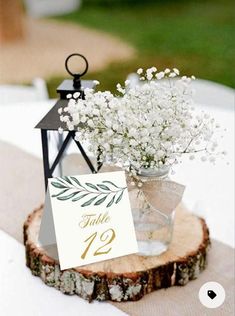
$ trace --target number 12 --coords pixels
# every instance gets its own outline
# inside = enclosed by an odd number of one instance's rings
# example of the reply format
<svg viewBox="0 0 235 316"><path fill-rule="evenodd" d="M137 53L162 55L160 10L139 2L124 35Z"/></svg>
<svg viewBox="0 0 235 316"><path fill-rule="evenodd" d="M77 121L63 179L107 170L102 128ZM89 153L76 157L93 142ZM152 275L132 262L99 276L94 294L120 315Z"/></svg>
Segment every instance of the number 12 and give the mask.
<svg viewBox="0 0 235 316"><path fill-rule="evenodd" d="M114 240L116 236L115 231L111 228L102 233L100 236L100 241L102 242L106 242L105 244L100 247L95 251L93 255L95 256L109 253L112 248L112 247L105 251L103 250L102 252L101 249L102 249L109 244ZM88 251L96 237L97 237L97 232L95 232L87 238L84 242L89 242L86 248L81 256L82 259L85 259L86 256Z"/></svg>

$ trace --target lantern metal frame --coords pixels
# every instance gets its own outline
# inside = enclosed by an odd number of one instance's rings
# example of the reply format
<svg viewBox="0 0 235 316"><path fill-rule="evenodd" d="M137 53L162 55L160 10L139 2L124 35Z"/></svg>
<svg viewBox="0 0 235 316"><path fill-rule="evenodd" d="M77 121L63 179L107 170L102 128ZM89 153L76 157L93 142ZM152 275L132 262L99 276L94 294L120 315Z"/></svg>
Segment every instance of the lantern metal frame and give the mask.
<svg viewBox="0 0 235 316"><path fill-rule="evenodd" d="M69 74L73 76L73 80L64 80L61 85L57 88L60 98L56 103L51 109L42 119L35 127L36 128L41 129L41 139L43 159L44 175L45 185L45 189L47 189L48 181L49 178L53 177L53 173L60 162L67 147L71 141L74 141L78 148L82 156L87 164L89 168L92 173L97 173L102 166L97 156L97 169L95 167L86 153L81 143L75 137L75 131L69 131L66 126L64 122L61 122L59 116L58 112L59 108L63 108L67 106L68 103L67 94L71 93L80 92L80 98L84 99L84 88L94 88L94 84L92 80L81 80L81 76L85 75L89 67L87 59L81 54L74 53L68 56L65 61L65 67ZM53 162L50 165L50 152L48 135L49 131L58 131L59 126L64 130L62 131L67 132L67 136L63 139L59 133L59 147L58 152ZM81 73L72 73L68 66L69 61L73 56L78 56L82 58L85 62L85 70Z"/></svg>

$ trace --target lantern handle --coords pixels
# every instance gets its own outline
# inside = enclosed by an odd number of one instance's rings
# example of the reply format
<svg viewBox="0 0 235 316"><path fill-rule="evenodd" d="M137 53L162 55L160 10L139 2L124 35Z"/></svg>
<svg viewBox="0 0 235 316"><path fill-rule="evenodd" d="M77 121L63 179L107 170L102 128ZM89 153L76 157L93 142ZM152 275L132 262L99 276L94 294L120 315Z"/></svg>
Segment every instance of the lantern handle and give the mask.
<svg viewBox="0 0 235 316"><path fill-rule="evenodd" d="M73 84L75 88L80 88L81 86L80 77L81 77L86 74L87 71L89 66L87 59L81 54L77 53L73 53L68 56L65 61L65 67L67 71L70 75L74 77ZM85 62L85 68L83 72L81 73L72 73L69 69L68 64L69 60L74 56L78 56L82 58Z"/></svg>

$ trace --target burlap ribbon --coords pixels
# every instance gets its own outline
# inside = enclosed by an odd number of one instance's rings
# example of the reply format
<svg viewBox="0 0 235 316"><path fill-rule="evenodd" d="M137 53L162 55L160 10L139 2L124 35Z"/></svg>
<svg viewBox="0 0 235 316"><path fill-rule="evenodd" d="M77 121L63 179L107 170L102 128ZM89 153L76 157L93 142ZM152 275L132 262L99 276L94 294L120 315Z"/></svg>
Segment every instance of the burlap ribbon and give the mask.
<svg viewBox="0 0 235 316"><path fill-rule="evenodd" d="M185 186L178 183L170 180L160 179L151 179L151 177L145 177L145 180L140 182L139 178L135 178L127 176L127 180L128 190L132 203L135 203L135 198L133 193L136 189L142 192L145 199L148 204L153 208L165 214L170 215L172 211L176 208L181 201L185 188Z"/></svg>
<svg viewBox="0 0 235 316"><path fill-rule="evenodd" d="M130 176L126 171L126 177L129 195L131 203L132 208L135 208L136 198L135 190L138 190L142 192L144 196L147 203L153 208L159 211L164 214L169 215L174 211L181 201L182 199L185 188L185 186L173 181L167 179L152 177L142 177L138 176L136 177ZM120 167L111 165L105 165L102 169L103 172L119 171L123 170ZM141 182L142 186L138 188L138 184ZM132 184L134 181L134 185Z"/></svg>

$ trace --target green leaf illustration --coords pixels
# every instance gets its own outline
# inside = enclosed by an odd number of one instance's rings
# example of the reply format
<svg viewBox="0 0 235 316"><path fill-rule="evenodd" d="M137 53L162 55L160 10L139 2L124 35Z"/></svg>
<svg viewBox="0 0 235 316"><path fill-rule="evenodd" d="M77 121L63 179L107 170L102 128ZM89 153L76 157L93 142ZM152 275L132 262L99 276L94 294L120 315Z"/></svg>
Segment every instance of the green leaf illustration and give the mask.
<svg viewBox="0 0 235 316"><path fill-rule="evenodd" d="M124 189L120 194L115 202L116 204L121 201L124 191Z"/></svg>
<svg viewBox="0 0 235 316"><path fill-rule="evenodd" d="M66 186L58 182L51 182L52 185L57 188L68 188Z"/></svg>
<svg viewBox="0 0 235 316"><path fill-rule="evenodd" d="M106 199L108 195L105 195L104 197L96 201L94 205L99 205L103 203Z"/></svg>
<svg viewBox="0 0 235 316"><path fill-rule="evenodd" d="M120 202L123 196L124 191L128 187L119 187L111 181L102 181L102 183L97 184L87 183L83 184L75 177L71 176L71 177L64 176L61 178L55 178L58 180L51 182L52 185L58 189L60 189L58 193L51 195L61 201L71 200L73 202L79 201L79 200L91 195L92 197L87 201L81 205L83 207L91 205L94 201L93 205L97 206L102 204L108 197L112 198L106 206L107 207L111 207L115 201L116 204ZM113 186L112 188L105 184L109 184ZM67 195L63 195L67 193ZM89 190L92 189L93 191Z"/></svg>
<svg viewBox="0 0 235 316"><path fill-rule="evenodd" d="M96 196L92 198L86 202L81 205L81 207L89 206L97 197L98 196Z"/></svg>
<svg viewBox="0 0 235 316"><path fill-rule="evenodd" d="M63 194L69 190L68 188L62 191L57 194L52 195L52 197L57 197Z"/></svg>
<svg viewBox="0 0 235 316"><path fill-rule="evenodd" d="M64 176L61 178L70 184L72 184L71 180L68 178L70 177Z"/></svg>
<svg viewBox="0 0 235 316"><path fill-rule="evenodd" d="M76 178L72 176L70 178L77 184L81 187L84 188L81 184L79 180Z"/></svg>
<svg viewBox="0 0 235 316"><path fill-rule="evenodd" d="M75 192L73 193L72 193L66 196L63 196L57 197L57 199L62 201L71 199L72 198L80 192Z"/></svg>
<svg viewBox="0 0 235 316"><path fill-rule="evenodd" d="M106 181L102 181L103 183L107 183L112 185L117 188L120 189L120 187L119 187L112 182L107 180Z"/></svg>
<svg viewBox="0 0 235 316"><path fill-rule="evenodd" d="M97 184L97 186L103 190L110 191L109 187L103 184Z"/></svg>
<svg viewBox="0 0 235 316"><path fill-rule="evenodd" d="M87 186L97 191L99 191L97 187L91 183L85 183Z"/></svg>
<svg viewBox="0 0 235 316"><path fill-rule="evenodd" d="M110 207L114 202L115 198L116 195L115 194L109 203L108 203L106 207Z"/></svg>
<svg viewBox="0 0 235 316"><path fill-rule="evenodd" d="M72 202L75 202L81 199L89 194L90 193L86 193L86 194L81 195L73 199L72 198Z"/></svg>

